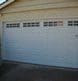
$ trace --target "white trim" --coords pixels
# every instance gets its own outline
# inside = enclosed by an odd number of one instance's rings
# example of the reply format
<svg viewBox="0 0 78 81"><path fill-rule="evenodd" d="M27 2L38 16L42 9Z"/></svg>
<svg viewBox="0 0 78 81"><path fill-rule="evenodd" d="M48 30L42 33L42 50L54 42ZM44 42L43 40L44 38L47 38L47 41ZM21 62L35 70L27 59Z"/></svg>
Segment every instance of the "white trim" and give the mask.
<svg viewBox="0 0 78 81"><path fill-rule="evenodd" d="M6 6L11 3L15 1L16 0L8 0L7 2L2 5L0 5L0 9L4 8Z"/></svg>

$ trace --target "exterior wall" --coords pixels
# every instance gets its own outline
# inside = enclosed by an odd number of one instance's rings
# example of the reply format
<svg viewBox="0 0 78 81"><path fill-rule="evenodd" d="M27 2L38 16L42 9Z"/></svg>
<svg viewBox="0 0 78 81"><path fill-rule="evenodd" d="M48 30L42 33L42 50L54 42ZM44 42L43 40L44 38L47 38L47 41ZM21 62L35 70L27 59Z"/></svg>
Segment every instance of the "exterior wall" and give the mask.
<svg viewBox="0 0 78 81"><path fill-rule="evenodd" d="M51 9L41 10L37 10L33 11L23 12L9 13L3 14L2 18L4 22L5 21L11 21L22 20L26 20L39 19L52 18L77 18L78 16L78 8L63 8L61 9ZM19 13L19 15L17 14ZM75 12L76 12L76 13L75 14Z"/></svg>
<svg viewBox="0 0 78 81"><path fill-rule="evenodd" d="M31 0L27 1L29 0L26 1L22 0L24 1L20 0L16 0L16 2L12 3L12 4L7 6L6 8L2 9L1 13L2 12L3 13L7 13L11 12L9 13L16 12L14 13L19 12L25 11L32 10L47 9L51 9L54 8L52 9L57 8L59 9L60 8L66 8L70 7L68 8L75 6L73 7L78 7L78 1L76 0L75 1L71 0L67 1L68 0L57 0L59 1L55 0Z"/></svg>

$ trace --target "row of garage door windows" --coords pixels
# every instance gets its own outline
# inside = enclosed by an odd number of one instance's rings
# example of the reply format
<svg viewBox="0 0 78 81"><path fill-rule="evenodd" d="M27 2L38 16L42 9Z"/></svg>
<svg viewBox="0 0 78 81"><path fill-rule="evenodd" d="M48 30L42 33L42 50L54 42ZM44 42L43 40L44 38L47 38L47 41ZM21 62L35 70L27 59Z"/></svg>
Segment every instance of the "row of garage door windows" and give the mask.
<svg viewBox="0 0 78 81"><path fill-rule="evenodd" d="M51 21L47 22L43 22L43 26L46 27L52 27L59 26L63 26L63 21ZM40 22L26 22L28 23L23 23L23 27L40 27ZM20 23L9 23L11 24L6 24L6 27L9 28L20 27ZM68 26L78 26L78 21L68 21Z"/></svg>

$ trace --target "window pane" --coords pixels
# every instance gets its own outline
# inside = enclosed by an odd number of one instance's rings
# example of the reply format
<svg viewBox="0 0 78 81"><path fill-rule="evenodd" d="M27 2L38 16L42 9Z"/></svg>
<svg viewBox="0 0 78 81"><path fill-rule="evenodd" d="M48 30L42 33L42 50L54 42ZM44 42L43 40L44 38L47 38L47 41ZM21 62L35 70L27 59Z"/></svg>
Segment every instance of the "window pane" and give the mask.
<svg viewBox="0 0 78 81"><path fill-rule="evenodd" d="M20 27L20 23L15 23L11 24L6 24L6 27L9 28Z"/></svg>
<svg viewBox="0 0 78 81"><path fill-rule="evenodd" d="M68 26L78 26L78 21L68 21Z"/></svg>
<svg viewBox="0 0 78 81"><path fill-rule="evenodd" d="M39 27L40 26L40 22L30 22L26 23L23 23L23 27Z"/></svg>

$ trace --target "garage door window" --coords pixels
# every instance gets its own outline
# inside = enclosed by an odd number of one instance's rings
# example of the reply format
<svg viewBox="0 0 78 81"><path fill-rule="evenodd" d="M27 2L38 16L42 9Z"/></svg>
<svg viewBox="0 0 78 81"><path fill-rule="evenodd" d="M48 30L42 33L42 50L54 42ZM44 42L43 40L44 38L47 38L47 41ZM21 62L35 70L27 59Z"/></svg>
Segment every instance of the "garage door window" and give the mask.
<svg viewBox="0 0 78 81"><path fill-rule="evenodd" d="M13 23L11 24L6 24L6 27L9 28L16 28L20 27L20 23Z"/></svg>
<svg viewBox="0 0 78 81"><path fill-rule="evenodd" d="M23 27L39 27L40 26L40 22L30 22L26 23L23 23Z"/></svg>
<svg viewBox="0 0 78 81"><path fill-rule="evenodd" d="M44 27L50 26L49 27L59 26L63 26L63 21L52 21L48 22L45 22L43 23Z"/></svg>
<svg viewBox="0 0 78 81"><path fill-rule="evenodd" d="M78 26L78 21L68 21L68 26Z"/></svg>

